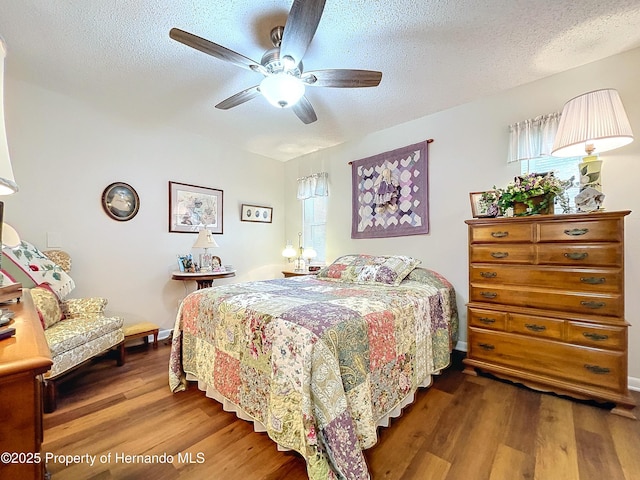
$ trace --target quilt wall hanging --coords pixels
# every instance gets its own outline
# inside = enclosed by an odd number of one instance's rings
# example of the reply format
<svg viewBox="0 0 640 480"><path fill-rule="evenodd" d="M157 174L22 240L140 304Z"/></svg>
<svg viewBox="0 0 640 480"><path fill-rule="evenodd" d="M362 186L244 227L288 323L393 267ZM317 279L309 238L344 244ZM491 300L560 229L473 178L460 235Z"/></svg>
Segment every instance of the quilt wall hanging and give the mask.
<svg viewBox="0 0 640 480"><path fill-rule="evenodd" d="M370 238L381 238L425 234L429 233L428 190L428 144L434 140L426 141L352 162L352 227L351 238L357 239Z"/></svg>

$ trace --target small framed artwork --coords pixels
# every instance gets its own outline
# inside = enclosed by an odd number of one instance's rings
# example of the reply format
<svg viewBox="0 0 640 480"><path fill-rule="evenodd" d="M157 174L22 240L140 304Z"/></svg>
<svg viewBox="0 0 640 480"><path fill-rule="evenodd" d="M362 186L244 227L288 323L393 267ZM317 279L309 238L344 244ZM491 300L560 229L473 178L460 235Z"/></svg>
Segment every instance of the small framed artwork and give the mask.
<svg viewBox="0 0 640 480"><path fill-rule="evenodd" d="M197 233L202 229L207 229L215 234L223 234L223 190L174 182L169 181L169 232L186 233Z"/></svg>
<svg viewBox="0 0 640 480"><path fill-rule="evenodd" d="M273 208L253 205L242 204L241 213L241 221L253 222L270 223L272 222L272 218Z"/></svg>
<svg viewBox="0 0 640 480"><path fill-rule="evenodd" d="M130 220L138 213L140 204L139 196L132 186L122 182L115 182L106 187L102 195L102 206L107 215L113 219L119 221L126 221Z"/></svg>
<svg viewBox="0 0 640 480"><path fill-rule="evenodd" d="M471 192L470 195L471 209L473 218L494 217L498 216L498 208L496 194L492 189L491 191L479 192Z"/></svg>

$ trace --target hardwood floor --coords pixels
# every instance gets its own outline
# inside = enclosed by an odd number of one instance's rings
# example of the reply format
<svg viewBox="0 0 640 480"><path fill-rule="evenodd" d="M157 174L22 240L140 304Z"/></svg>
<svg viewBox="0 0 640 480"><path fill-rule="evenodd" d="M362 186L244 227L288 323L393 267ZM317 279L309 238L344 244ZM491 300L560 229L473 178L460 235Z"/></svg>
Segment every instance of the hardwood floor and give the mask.
<svg viewBox="0 0 640 480"><path fill-rule="evenodd" d="M520 479L553 480L631 480L640 478L640 422L613 415L603 408L534 391L490 378L463 375L457 362L436 379L432 388L419 391L416 401L386 429L380 429L380 442L365 453L372 479L469 480L511 480ZM122 368L109 359L96 362L76 378L60 385L58 407L54 413L45 415L43 454L61 456L47 462L53 480L152 479L205 479L224 480L283 479L307 479L304 461L296 453L279 451L266 434L253 432L252 425L223 410L218 403L208 398L193 385L188 391L172 395L168 386L168 359L170 347L160 341L159 349L133 347L128 349L127 362ZM172 457L143 458L136 462L136 456L164 454ZM74 456L66 466L63 456Z"/></svg>

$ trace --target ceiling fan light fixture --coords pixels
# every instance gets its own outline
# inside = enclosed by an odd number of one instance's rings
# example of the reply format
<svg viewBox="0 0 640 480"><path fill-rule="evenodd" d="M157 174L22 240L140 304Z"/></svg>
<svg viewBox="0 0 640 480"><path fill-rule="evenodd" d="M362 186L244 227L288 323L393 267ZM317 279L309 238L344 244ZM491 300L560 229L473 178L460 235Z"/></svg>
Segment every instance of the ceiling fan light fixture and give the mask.
<svg viewBox="0 0 640 480"><path fill-rule="evenodd" d="M266 76L260 84L260 91L267 100L273 105L280 108L286 108L295 105L305 93L305 87L302 81L298 78L287 73L283 72L277 74Z"/></svg>

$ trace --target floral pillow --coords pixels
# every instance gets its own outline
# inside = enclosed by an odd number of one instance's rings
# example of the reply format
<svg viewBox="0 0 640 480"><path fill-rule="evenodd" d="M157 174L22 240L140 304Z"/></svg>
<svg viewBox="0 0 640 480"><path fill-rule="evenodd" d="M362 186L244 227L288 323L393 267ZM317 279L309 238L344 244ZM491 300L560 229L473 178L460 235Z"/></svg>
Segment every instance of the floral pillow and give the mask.
<svg viewBox="0 0 640 480"><path fill-rule="evenodd" d="M24 288L30 288L45 284L49 286L51 291L57 295L59 299L63 299L75 288L75 284L69 275L58 265L52 261L43 253L33 245L23 240L17 247L3 247L2 268L16 281L21 282Z"/></svg>
<svg viewBox="0 0 640 480"><path fill-rule="evenodd" d="M407 256L378 256L359 254L361 255L347 255L340 257L331 264L318 271L317 278L348 283L367 284L380 284L397 286L421 261Z"/></svg>
<svg viewBox="0 0 640 480"><path fill-rule="evenodd" d="M42 325L45 329L50 327L56 323L63 319L62 311L57 296L52 292L46 288L42 287L37 287L30 290L31 295Z"/></svg>

